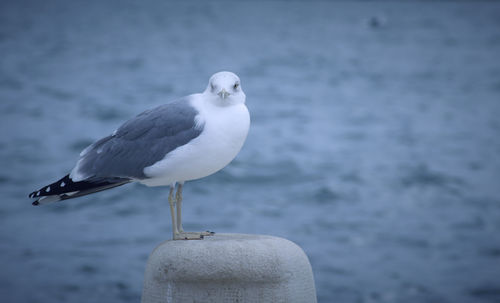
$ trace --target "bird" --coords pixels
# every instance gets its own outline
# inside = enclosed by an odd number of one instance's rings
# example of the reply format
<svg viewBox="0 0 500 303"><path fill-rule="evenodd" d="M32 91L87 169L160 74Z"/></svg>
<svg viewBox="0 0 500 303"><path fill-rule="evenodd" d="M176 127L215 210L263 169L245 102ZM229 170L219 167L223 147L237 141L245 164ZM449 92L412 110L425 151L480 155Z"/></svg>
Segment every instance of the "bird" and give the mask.
<svg viewBox="0 0 500 303"><path fill-rule="evenodd" d="M211 232L184 232L182 225L182 190L185 182L206 177L220 170L229 164L240 151L247 137L250 125L250 115L246 105L246 96L242 89L240 78L232 72L222 71L212 75L205 90L201 93L193 94L145 111L125 122L111 134L91 144L82 151L74 168L64 177L29 194L29 198L34 199L32 205L36 206L83 196L135 182L150 186L169 186L168 198L172 223L173 240L197 240L215 234Z"/></svg>

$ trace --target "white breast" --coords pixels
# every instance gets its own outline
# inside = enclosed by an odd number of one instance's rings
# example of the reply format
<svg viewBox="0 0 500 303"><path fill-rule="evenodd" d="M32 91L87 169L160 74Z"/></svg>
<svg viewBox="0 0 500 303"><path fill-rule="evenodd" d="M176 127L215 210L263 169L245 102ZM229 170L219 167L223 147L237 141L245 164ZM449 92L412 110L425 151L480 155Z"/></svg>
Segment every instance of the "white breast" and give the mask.
<svg viewBox="0 0 500 303"><path fill-rule="evenodd" d="M187 144L178 148L171 152L162 160L151 166L144 168L144 174L151 178L139 181L147 186L154 186L169 185L175 182L179 182L202 178L212 174L223 168L234 159L242 147L248 133L250 121L249 113L244 103L237 104L224 107L217 106L203 99L200 95L195 95L190 103L200 112L196 118L198 123L204 124L202 133Z"/></svg>

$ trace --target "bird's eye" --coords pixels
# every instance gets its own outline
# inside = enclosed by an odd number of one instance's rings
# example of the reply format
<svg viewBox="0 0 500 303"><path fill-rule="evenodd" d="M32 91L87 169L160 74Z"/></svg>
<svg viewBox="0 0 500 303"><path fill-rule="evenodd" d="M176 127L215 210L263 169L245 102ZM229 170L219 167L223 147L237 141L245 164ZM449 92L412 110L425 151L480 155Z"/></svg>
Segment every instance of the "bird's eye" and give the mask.
<svg viewBox="0 0 500 303"><path fill-rule="evenodd" d="M216 90L215 89L215 87L213 83L211 83L210 86L212 91Z"/></svg>
<svg viewBox="0 0 500 303"><path fill-rule="evenodd" d="M238 89L239 85L239 83L235 83L233 87L234 90Z"/></svg>

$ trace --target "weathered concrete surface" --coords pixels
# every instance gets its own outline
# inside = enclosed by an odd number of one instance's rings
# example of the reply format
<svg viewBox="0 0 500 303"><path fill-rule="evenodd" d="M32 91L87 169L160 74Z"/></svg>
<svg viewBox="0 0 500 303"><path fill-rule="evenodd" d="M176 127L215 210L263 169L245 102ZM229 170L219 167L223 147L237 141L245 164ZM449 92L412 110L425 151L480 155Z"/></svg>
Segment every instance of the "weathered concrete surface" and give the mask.
<svg viewBox="0 0 500 303"><path fill-rule="evenodd" d="M175 241L170 240L159 245L151 254L146 268L142 298L142 303L167 302L316 302L316 295L312 270L307 257L300 247L288 240L276 237L260 235L236 234L217 234L198 241L194 240L188 241L179 240Z"/></svg>

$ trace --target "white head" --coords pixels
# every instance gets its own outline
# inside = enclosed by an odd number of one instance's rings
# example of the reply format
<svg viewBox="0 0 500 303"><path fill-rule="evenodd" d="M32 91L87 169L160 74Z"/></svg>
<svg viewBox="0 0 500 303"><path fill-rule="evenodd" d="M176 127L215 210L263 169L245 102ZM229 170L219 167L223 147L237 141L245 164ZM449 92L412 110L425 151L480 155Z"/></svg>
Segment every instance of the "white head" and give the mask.
<svg viewBox="0 0 500 303"><path fill-rule="evenodd" d="M246 97L242 89L239 77L235 74L231 72L223 71L212 75L210 79L207 87L203 94L208 94L213 96L216 104L220 106L224 106L241 103L245 103Z"/></svg>

